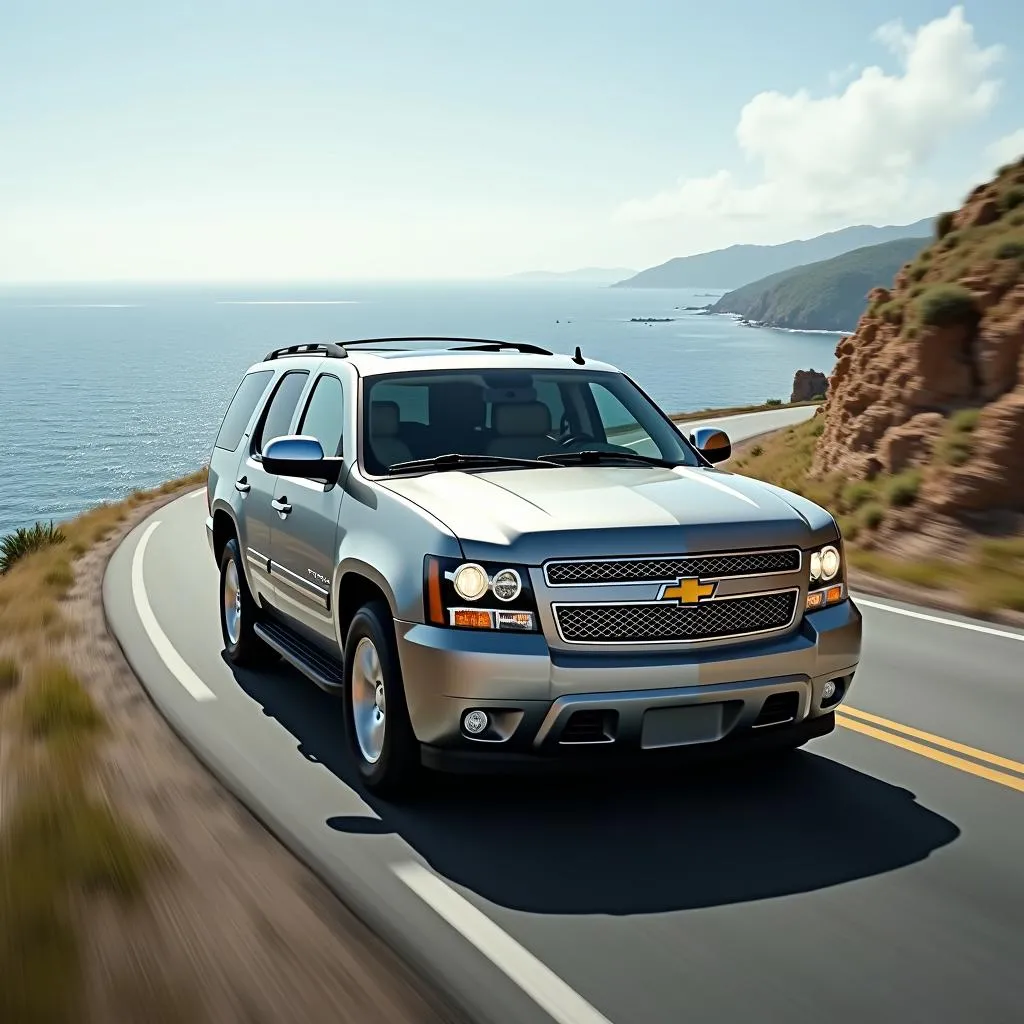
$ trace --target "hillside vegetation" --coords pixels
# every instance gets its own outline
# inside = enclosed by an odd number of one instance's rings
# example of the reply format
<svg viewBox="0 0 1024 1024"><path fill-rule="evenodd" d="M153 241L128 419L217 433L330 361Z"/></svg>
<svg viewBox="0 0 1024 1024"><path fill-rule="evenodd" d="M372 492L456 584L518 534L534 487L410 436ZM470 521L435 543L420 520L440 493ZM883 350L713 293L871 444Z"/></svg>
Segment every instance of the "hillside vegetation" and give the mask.
<svg viewBox="0 0 1024 1024"><path fill-rule="evenodd" d="M854 250L836 257L783 271L747 285L726 294L712 308L712 312L738 314L749 320L776 327L809 330L853 331L863 310L868 294L874 287L890 283L899 269L928 243L922 238L904 238Z"/></svg>
<svg viewBox="0 0 1024 1024"><path fill-rule="evenodd" d="M901 268L890 288L875 288L855 332L839 341L825 404L811 422L773 436L737 462L736 470L799 491L831 509L842 520L852 561L869 571L941 590L973 610L1024 609L1024 156L972 191L962 208L937 217L934 241Z"/></svg>
<svg viewBox="0 0 1024 1024"><path fill-rule="evenodd" d="M868 225L854 226L807 239L796 240L776 245L734 245L723 249L672 259L619 282L612 287L645 288L695 288L734 289L782 271L834 257L856 249L908 237L928 238L932 230L931 218L908 225L876 227Z"/></svg>

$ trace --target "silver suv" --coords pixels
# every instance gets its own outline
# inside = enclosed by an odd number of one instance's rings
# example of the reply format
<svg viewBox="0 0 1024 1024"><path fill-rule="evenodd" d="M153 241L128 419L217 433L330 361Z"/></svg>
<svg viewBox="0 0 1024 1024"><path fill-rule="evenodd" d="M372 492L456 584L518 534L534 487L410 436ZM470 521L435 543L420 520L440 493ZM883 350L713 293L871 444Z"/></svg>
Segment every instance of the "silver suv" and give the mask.
<svg viewBox="0 0 1024 1024"><path fill-rule="evenodd" d="M368 789L398 795L427 767L451 770L536 765L564 759L681 747L709 750L789 750L834 729L834 708L847 696L860 655L862 617L848 594L840 530L830 513L797 494L713 467L732 452L724 432L703 427L686 438L634 381L613 366L528 345L474 339L410 338L293 346L272 351L243 377L223 420L210 462L208 536L220 573L222 634L230 662L255 667L278 655L323 688L341 695L346 742Z"/></svg>

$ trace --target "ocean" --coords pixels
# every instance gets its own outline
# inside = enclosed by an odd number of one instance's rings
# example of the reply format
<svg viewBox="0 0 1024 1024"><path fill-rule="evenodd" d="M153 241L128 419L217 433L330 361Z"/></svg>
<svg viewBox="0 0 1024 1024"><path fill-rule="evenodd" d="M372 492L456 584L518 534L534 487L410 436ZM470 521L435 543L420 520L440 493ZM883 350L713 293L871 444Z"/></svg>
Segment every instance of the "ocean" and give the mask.
<svg viewBox="0 0 1024 1024"><path fill-rule="evenodd" d="M678 412L789 399L794 370L811 368L832 372L837 335L743 327L730 317L686 312L682 307L712 303L722 291L616 289L582 284L490 282L486 283L149 286L119 285L5 287L0 290L0 469L6 495L0 505L0 535L39 520L62 520L94 505L195 470L205 463L226 404L245 369L275 346L352 337L427 334L501 338L534 342L561 353L580 345L584 354L614 363L634 377L667 411ZM632 317L675 317L670 323L633 323Z"/></svg>

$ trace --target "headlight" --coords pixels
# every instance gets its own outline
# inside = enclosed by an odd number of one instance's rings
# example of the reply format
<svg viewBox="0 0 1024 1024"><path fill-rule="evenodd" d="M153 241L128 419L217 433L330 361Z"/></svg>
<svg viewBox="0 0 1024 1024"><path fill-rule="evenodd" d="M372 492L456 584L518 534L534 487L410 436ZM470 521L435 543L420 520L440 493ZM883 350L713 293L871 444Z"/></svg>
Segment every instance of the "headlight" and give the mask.
<svg viewBox="0 0 1024 1024"><path fill-rule="evenodd" d="M806 602L806 611L813 611L839 603L846 599L845 578L839 547L831 544L811 552L809 556L809 590Z"/></svg>
<svg viewBox="0 0 1024 1024"><path fill-rule="evenodd" d="M452 575L452 583L457 594L466 601L477 601L487 592L489 583L486 572L480 565L473 563L467 563L459 566Z"/></svg>
<svg viewBox="0 0 1024 1024"><path fill-rule="evenodd" d="M505 564L466 562L456 559L427 556L424 561L424 603L427 621L436 625L459 628L528 632L536 632L538 628L536 603L529 581L529 571L524 567Z"/></svg>

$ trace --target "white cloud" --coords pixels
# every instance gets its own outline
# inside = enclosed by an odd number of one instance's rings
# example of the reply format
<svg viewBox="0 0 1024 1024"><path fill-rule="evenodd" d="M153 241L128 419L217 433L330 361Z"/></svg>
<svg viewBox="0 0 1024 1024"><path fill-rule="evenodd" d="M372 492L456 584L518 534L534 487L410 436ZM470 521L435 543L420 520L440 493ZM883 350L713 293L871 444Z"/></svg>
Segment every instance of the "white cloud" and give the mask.
<svg viewBox="0 0 1024 1024"><path fill-rule="evenodd" d="M913 175L963 127L987 113L997 97L999 83L991 73L1003 54L1002 46L980 47L961 7L910 32L898 21L879 27L874 37L898 60L898 73L887 73L878 66L867 67L839 93L814 98L805 88L789 96L773 90L755 95L743 108L734 134L747 162L759 167L759 179L748 185L727 168L708 176L680 180L675 187L646 198L628 200L616 211L615 220L636 223L682 218L690 225L739 219L767 230L773 223L792 230L826 223L870 220L930 209L934 194Z"/></svg>
<svg viewBox="0 0 1024 1024"><path fill-rule="evenodd" d="M986 160L993 170L1024 157L1024 127L1002 137L986 147L985 154Z"/></svg>

